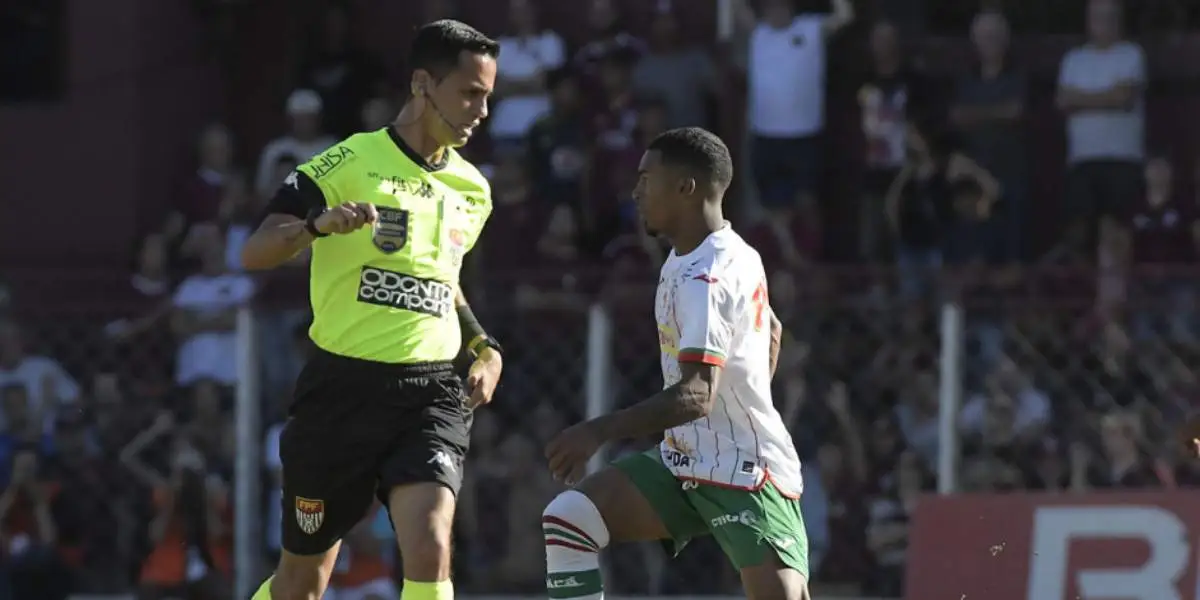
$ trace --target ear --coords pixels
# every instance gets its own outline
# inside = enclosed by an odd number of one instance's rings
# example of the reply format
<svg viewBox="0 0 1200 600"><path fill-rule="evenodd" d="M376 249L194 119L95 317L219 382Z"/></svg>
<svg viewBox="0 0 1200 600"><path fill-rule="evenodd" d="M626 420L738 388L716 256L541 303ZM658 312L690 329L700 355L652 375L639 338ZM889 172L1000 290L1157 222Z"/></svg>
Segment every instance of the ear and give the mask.
<svg viewBox="0 0 1200 600"><path fill-rule="evenodd" d="M691 177L687 177L680 180L679 191L681 195L691 195L697 190L697 184L695 178Z"/></svg>

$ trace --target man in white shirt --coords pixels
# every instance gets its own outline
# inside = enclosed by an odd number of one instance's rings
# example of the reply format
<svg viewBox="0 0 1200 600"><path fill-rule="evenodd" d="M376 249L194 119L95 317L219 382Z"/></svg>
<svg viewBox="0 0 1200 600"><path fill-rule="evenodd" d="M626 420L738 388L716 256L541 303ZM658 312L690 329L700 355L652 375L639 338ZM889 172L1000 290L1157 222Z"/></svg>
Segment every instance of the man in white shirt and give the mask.
<svg viewBox="0 0 1200 600"><path fill-rule="evenodd" d="M1091 249L1098 219L1122 230L1132 206L1142 195L1145 146L1144 88L1147 78L1145 57L1140 45L1122 39L1120 4L1114 0L1090 0L1087 9L1088 43L1068 52L1062 62L1058 81L1057 106L1067 114L1068 180L1068 196L1072 218L1068 233L1073 244L1085 244Z"/></svg>
<svg viewBox="0 0 1200 600"><path fill-rule="evenodd" d="M799 203L813 199L820 181L820 142L825 124L824 98L825 94L826 42L829 36L854 20L853 6L849 0L833 0L834 12L830 15L796 14L791 0L764 0L760 19L751 34L748 67L748 126L751 137L752 170L760 201L766 209L787 213Z"/></svg>
<svg viewBox="0 0 1200 600"><path fill-rule="evenodd" d="M323 104L319 94L311 90L300 89L293 92L288 98L286 104L286 111L290 124L289 133L273 140L265 146L261 154L255 180L255 191L262 196L269 198L274 189L282 182L274 179L277 164L284 156L293 156L302 164L333 144L335 140L322 132L322 116Z"/></svg>

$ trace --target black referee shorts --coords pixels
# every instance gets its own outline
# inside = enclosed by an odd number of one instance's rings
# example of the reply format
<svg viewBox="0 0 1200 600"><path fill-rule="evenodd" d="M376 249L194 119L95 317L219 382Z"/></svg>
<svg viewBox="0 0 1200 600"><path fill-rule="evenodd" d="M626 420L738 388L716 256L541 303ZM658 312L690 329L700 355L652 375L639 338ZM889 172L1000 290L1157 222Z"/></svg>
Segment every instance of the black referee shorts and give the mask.
<svg viewBox="0 0 1200 600"><path fill-rule="evenodd" d="M282 546L293 554L311 555L325 552L362 518L376 496L386 505L388 490L398 485L421 482L437 482L457 493L461 485L463 462L468 450L471 413L466 407L463 382L450 363L392 365L342 357L318 350L298 379L289 418L282 433L279 450L283 469Z"/></svg>

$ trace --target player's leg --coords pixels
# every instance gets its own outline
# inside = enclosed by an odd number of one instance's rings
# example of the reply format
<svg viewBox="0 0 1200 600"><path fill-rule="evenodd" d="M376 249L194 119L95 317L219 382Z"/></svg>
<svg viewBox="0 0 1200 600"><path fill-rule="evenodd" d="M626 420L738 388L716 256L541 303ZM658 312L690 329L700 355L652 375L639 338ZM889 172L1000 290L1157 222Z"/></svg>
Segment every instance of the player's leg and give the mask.
<svg viewBox="0 0 1200 600"><path fill-rule="evenodd" d="M769 483L756 492L701 486L687 493L691 502L708 523L714 536L741 575L744 590L750 600L808 600L808 542L798 499L788 498Z"/></svg>
<svg viewBox="0 0 1200 600"><path fill-rule="evenodd" d="M377 401L370 387L370 381L355 374L347 377L343 371L315 358L305 369L297 383L296 397L290 417L281 434L279 448L283 474L282 513L282 552L276 571L253 596L251 600L319 600L325 592L336 561L341 538L361 520L373 501L376 487L379 448L391 440L378 424Z"/></svg>
<svg viewBox="0 0 1200 600"><path fill-rule="evenodd" d="M451 578L451 540L457 493L461 487L463 462L469 447L471 414L465 405L465 396L461 380L451 372L402 380L403 403L413 407L406 415L405 430L380 471L380 497L388 508L403 563L404 579L401 595L402 600L449 600L454 596Z"/></svg>
<svg viewBox="0 0 1200 600"><path fill-rule="evenodd" d="M682 484L662 464L657 449L625 458L586 478L577 486L556 496L545 508L542 521L546 547L547 587L550 598L588 600L603 598L603 584L600 571L599 552L612 542L674 540L677 550L692 537L705 533L705 524L687 503L682 491Z"/></svg>

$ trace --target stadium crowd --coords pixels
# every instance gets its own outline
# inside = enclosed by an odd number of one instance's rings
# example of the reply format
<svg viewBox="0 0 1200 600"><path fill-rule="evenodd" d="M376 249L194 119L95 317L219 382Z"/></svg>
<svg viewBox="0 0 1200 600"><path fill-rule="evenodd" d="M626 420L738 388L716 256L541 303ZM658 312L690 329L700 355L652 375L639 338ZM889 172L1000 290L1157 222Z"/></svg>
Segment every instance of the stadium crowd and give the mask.
<svg viewBox="0 0 1200 600"><path fill-rule="evenodd" d="M1042 81L1012 55L1008 3L987 2L959 20L976 56L953 77L930 75L916 46L928 22L916 16L920 2L834 1L815 7L787 0L735 1L733 40L723 46L699 45L681 23L682 1L659 0L649 21L627 19L613 0L585 1L590 37L567 37L541 24L534 0L508 0L509 23L473 23L501 41L497 89L486 131L463 150L491 177L496 210L470 267L471 298L508 350L499 400L478 414L458 522L458 583L463 590L543 594L542 537L536 509L559 490L542 464L541 443L582 415L588 306L605 301L617 329L613 383L619 402L634 402L661 384L649 305L664 247L641 231L630 196L643 146L665 128L699 124L721 132L739 154L736 227L756 244L770 268L771 304L787 328L775 394L805 461L805 512L818 591L900 597L910 514L918 495L932 491L939 446L939 313L948 297L966 307L959 481L967 492L1200 485L1200 469L1183 460L1170 428L1196 404L1200 322L1194 306L1200 218L1182 149L1147 149L1147 99L1155 69L1128 30L1162 36L1196 18L1171 1L1141 3L1128 12L1115 0L1071 2L1076 46L1057 57L1056 81ZM289 126L253 156L239 156L238 134L219 122L197 133L196 159L156 225L137 245L120 306L138 306L81 332L77 345L104 350L59 355L13 310L0 326L0 598L26 599L135 590L145 598L229 598L234 388L238 382L236 311L258 302L264 422L264 564L278 548L278 435L293 381L308 349L303 288L288 273L254 276L241 272L237 256L267 198L291 170L344 135L389 125L403 99L383 57L357 49L349 7L329 2L283 106ZM736 591L736 578L714 545L695 544L668 575L658 546L631 547L611 553L614 593L686 594ZM334 580L349 586L394 572L386 521L375 514L353 535ZM1033 145L1052 134L1065 136L1065 176L1058 183L1034 185ZM827 134L827 105L851 106L859 141L840 145ZM1039 93L1055 103L1057 132L1031 131L1031 104ZM844 169L860 174L855 190L839 190L828 174ZM429 2L427 17L455 16L454 2ZM851 75L825 67L848 62L842 52L862 63Z"/></svg>

